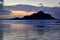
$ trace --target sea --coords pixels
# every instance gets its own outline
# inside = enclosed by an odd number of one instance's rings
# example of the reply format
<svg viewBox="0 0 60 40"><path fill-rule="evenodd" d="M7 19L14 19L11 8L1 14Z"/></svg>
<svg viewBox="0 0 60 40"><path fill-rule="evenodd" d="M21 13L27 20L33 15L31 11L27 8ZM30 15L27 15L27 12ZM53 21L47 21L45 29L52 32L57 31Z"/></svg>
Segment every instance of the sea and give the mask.
<svg viewBox="0 0 60 40"><path fill-rule="evenodd" d="M0 20L0 40L60 40L60 20Z"/></svg>

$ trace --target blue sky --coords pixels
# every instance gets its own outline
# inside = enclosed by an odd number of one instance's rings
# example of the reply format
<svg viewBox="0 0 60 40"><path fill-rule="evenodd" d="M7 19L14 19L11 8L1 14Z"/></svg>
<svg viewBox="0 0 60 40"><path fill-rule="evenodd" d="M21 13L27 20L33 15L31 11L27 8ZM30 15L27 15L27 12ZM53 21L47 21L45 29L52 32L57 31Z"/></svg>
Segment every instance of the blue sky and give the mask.
<svg viewBox="0 0 60 40"><path fill-rule="evenodd" d="M37 6L37 5L42 4L45 6L51 6L49 7L56 6L60 6L58 3L60 2L60 0L4 0L6 6L7 5L12 5L21 4L25 4Z"/></svg>

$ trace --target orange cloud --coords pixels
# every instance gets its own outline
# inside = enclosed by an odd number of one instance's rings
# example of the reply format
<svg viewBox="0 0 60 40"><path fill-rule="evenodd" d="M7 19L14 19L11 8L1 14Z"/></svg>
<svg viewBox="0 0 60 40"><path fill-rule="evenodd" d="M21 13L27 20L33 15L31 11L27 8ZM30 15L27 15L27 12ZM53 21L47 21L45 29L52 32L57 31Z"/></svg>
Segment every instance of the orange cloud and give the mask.
<svg viewBox="0 0 60 40"><path fill-rule="evenodd" d="M23 11L12 11L11 15L16 16L22 16L29 15L33 14L33 12L29 12Z"/></svg>

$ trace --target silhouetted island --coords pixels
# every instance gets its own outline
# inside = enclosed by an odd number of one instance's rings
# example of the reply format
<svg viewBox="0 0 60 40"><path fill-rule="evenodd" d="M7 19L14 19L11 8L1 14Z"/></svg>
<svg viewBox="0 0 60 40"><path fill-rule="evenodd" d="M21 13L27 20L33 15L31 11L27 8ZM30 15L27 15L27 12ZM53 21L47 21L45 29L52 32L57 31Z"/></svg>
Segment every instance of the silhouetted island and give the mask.
<svg viewBox="0 0 60 40"><path fill-rule="evenodd" d="M17 17L12 19L13 20L17 20L26 19L30 20L28 19L56 19L49 14L42 12L44 11L39 11L38 13L34 13L31 15L25 16L22 18Z"/></svg>

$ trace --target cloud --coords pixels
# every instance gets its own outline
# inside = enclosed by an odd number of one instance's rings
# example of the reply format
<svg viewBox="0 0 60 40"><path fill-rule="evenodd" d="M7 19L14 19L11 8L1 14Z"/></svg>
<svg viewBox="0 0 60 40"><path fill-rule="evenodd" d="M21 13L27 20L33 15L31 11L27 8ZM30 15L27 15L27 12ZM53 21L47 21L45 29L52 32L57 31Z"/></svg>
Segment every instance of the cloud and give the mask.
<svg viewBox="0 0 60 40"><path fill-rule="evenodd" d="M11 12L6 10L2 11L0 13L0 19L11 18L13 16L10 16Z"/></svg>
<svg viewBox="0 0 60 40"><path fill-rule="evenodd" d="M60 1L58 4L60 5Z"/></svg>
<svg viewBox="0 0 60 40"><path fill-rule="evenodd" d="M11 12L12 11L6 10L1 10L0 13L0 15L9 15Z"/></svg>
<svg viewBox="0 0 60 40"><path fill-rule="evenodd" d="M26 5L18 4L20 5L8 6L4 7L9 10L13 10L26 11L31 11L29 12L34 11L36 12L41 11L48 12L49 13L53 16L59 19L60 19L59 16L60 18L60 7L47 7L43 6L42 8L42 6L38 6Z"/></svg>
<svg viewBox="0 0 60 40"><path fill-rule="evenodd" d="M0 0L0 2L3 2L5 0Z"/></svg>
<svg viewBox="0 0 60 40"><path fill-rule="evenodd" d="M43 3L41 3L37 5L43 6Z"/></svg>
<svg viewBox="0 0 60 40"><path fill-rule="evenodd" d="M11 10L16 10L27 11L38 11L38 9L39 7L34 6L30 5L26 5L18 4L20 5L9 6L5 7L6 9Z"/></svg>

